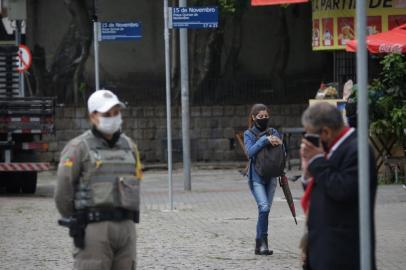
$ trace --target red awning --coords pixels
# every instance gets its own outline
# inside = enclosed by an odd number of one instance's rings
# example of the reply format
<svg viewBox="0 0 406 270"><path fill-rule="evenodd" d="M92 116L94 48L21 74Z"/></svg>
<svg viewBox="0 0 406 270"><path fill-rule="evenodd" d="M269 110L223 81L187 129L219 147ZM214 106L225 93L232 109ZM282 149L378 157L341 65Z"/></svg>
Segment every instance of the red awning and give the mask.
<svg viewBox="0 0 406 270"><path fill-rule="evenodd" d="M272 5L287 4L304 3L309 1L307 0L252 0L251 2L252 6L259 6Z"/></svg>
<svg viewBox="0 0 406 270"><path fill-rule="evenodd" d="M380 33L373 35L369 35L367 38L367 45L369 53L406 53L406 24L405 24L386 32ZM346 43L346 51L355 52L357 47L357 43L356 40L352 40Z"/></svg>

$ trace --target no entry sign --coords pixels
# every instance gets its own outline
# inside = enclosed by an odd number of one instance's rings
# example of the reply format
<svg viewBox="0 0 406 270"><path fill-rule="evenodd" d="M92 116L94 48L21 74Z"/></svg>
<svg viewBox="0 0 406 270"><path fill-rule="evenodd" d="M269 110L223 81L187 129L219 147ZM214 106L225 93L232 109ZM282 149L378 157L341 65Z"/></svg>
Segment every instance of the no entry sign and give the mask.
<svg viewBox="0 0 406 270"><path fill-rule="evenodd" d="M17 59L17 69L20 73L24 71L29 69L31 65L32 61L32 56L30 51L28 47L24 45L19 45Z"/></svg>

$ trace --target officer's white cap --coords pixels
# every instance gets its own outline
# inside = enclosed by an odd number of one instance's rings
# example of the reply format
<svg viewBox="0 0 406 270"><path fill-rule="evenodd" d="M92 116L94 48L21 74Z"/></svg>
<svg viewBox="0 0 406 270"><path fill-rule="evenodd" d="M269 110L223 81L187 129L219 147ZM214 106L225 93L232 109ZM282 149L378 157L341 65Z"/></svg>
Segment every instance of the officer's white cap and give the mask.
<svg viewBox="0 0 406 270"><path fill-rule="evenodd" d="M89 113L97 112L104 113L108 111L112 108L117 105L119 105L123 108L125 108L126 107L124 103L120 101L116 95L112 92L108 90L100 90L96 91L89 97L88 102L88 109Z"/></svg>

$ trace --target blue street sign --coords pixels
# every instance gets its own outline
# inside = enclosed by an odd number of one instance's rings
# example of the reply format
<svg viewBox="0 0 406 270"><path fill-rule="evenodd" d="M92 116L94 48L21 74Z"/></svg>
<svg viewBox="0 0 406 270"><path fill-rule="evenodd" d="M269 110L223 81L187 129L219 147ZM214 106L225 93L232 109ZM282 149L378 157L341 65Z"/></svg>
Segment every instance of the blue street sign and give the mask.
<svg viewBox="0 0 406 270"><path fill-rule="evenodd" d="M219 14L217 6L208 6L206 7L177 7L171 9L171 17L170 28L218 28L218 20Z"/></svg>
<svg viewBox="0 0 406 270"><path fill-rule="evenodd" d="M137 22L99 22L100 28L98 39L100 41L113 41L120 40L122 41L142 39L141 27L141 23Z"/></svg>

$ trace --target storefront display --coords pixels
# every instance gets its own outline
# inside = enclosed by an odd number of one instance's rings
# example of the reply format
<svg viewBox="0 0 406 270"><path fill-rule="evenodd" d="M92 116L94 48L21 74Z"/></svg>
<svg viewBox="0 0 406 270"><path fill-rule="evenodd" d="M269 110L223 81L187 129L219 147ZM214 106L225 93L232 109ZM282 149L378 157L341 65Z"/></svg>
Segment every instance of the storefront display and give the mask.
<svg viewBox="0 0 406 270"><path fill-rule="evenodd" d="M312 42L313 50L343 50L348 41L356 38L355 19L355 0L312 0L313 18L313 27ZM385 32L405 23L406 23L406 8L400 8L402 2L398 0L395 5L395 1L385 0L367 0L368 6L367 30L369 35Z"/></svg>

